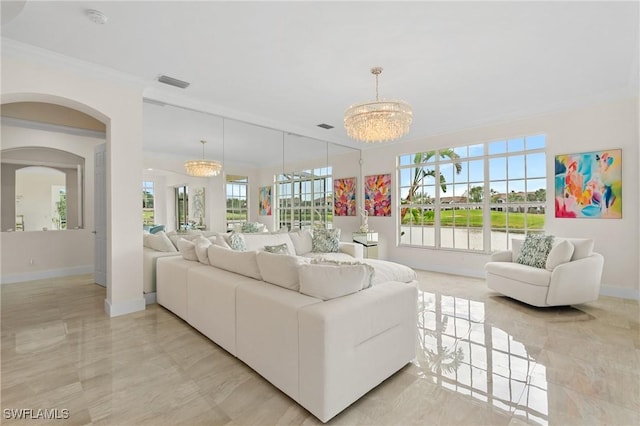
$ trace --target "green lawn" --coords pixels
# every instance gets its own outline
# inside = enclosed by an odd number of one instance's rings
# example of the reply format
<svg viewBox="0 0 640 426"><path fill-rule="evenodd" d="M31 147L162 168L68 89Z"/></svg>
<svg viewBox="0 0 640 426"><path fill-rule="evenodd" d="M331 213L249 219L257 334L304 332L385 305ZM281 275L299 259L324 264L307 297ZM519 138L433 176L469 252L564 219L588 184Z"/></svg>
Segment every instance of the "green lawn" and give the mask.
<svg viewBox="0 0 640 426"><path fill-rule="evenodd" d="M491 211L491 228L495 229L506 228L508 219L508 227L511 229L525 229L525 219L527 222L527 229L543 229L545 217L544 213L526 213ZM440 220L441 226L463 226L478 227L483 227L483 211L479 209L475 210L442 210ZM420 211L415 209L411 212L407 212L402 222L404 226L412 223L418 225L434 225L434 217L433 212L429 211L424 212L423 218L420 218Z"/></svg>

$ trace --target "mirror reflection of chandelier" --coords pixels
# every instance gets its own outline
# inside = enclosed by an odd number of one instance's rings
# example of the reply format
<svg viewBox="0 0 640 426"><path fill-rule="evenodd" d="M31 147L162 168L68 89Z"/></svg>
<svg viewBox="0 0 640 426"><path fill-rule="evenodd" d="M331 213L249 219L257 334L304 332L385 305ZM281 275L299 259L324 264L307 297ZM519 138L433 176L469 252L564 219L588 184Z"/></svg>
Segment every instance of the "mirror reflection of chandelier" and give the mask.
<svg viewBox="0 0 640 426"><path fill-rule="evenodd" d="M184 163L185 170L189 175L197 177L210 177L219 175L222 170L222 165L220 162L213 160L206 160L204 157L204 146L207 142L205 140L201 140L203 155L201 160L189 160Z"/></svg>
<svg viewBox="0 0 640 426"><path fill-rule="evenodd" d="M371 69L371 73L375 75L376 81L376 100L352 105L345 111L344 118L344 123L348 136L356 140L367 142L378 142L395 140L407 134L412 122L412 109L410 105L404 101L392 100L394 101L379 100L378 87L378 77L382 72L382 67L375 67Z"/></svg>

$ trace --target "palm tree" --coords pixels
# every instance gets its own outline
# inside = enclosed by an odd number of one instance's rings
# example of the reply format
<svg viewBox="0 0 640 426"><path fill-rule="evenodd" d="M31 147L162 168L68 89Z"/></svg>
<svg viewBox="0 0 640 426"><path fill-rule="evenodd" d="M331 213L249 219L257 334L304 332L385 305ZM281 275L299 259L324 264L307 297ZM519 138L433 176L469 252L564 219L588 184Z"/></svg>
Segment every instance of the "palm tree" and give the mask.
<svg viewBox="0 0 640 426"><path fill-rule="evenodd" d="M436 178L436 173L435 169L426 168L423 164L427 163L430 160L436 155L436 151L428 151L416 153L413 160L413 164L421 166L412 169L413 172L411 185L407 195L403 201L402 199L402 204L411 204L411 202L416 200L416 195L425 178L429 176ZM440 158L453 160L456 174L460 174L463 166L459 160L459 155L450 148L437 151ZM447 184L446 179L441 173L439 179L441 188L443 192L447 192ZM405 217L408 207L401 208L401 218Z"/></svg>

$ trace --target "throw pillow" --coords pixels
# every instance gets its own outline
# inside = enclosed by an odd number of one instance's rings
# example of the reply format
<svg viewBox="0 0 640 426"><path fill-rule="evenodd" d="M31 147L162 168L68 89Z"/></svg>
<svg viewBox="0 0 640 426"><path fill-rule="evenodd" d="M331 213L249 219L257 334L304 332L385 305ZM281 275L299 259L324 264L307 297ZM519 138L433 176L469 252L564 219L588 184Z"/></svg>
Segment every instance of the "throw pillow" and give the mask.
<svg viewBox="0 0 640 426"><path fill-rule="evenodd" d="M145 235L146 246L153 249L157 251L166 252L176 252L178 251L176 247L167 236L164 231L160 231L155 234L149 234Z"/></svg>
<svg viewBox="0 0 640 426"><path fill-rule="evenodd" d="M298 268L301 293L324 300L328 300L354 293L363 289L368 280L368 273L367 268L363 265L346 265L342 266L321 264L303 264Z"/></svg>
<svg viewBox="0 0 640 426"><path fill-rule="evenodd" d="M562 264L566 263L570 261L573 255L574 251L574 247L572 243L567 240L564 240L559 243L553 246L552 247L548 255L546 262L546 270L552 271L558 266Z"/></svg>
<svg viewBox="0 0 640 426"><path fill-rule="evenodd" d="M219 246L227 249L231 249L230 245L228 243L226 234L220 234L216 236L214 243Z"/></svg>
<svg viewBox="0 0 640 426"><path fill-rule="evenodd" d="M228 239L228 243L231 249L232 249L236 251L246 251L246 244L243 235L239 233L233 232L229 235Z"/></svg>
<svg viewBox="0 0 640 426"><path fill-rule="evenodd" d="M209 264L215 267L256 279L261 281L262 278L257 261L256 251L238 251L226 249L213 244L208 247L208 254Z"/></svg>
<svg viewBox="0 0 640 426"><path fill-rule="evenodd" d="M246 233L257 233L259 228L258 223L252 222L246 222L244 223L243 223L241 228L241 232Z"/></svg>
<svg viewBox="0 0 640 426"><path fill-rule="evenodd" d="M339 249L340 229L331 229L319 228L314 231L312 239L312 252L333 253L337 253Z"/></svg>
<svg viewBox="0 0 640 426"><path fill-rule="evenodd" d="M200 236L193 241L197 259L201 263L207 265L209 264L208 257L208 247L212 244L210 240L202 236Z"/></svg>
<svg viewBox="0 0 640 426"><path fill-rule="evenodd" d="M195 248L195 244L191 241L189 241L183 238L179 238L177 242L178 246L178 250L182 255L185 260L194 261L198 261L198 259Z"/></svg>
<svg viewBox="0 0 640 426"><path fill-rule="evenodd" d="M534 234L530 233L527 234L516 262L521 264L543 269L545 268L548 255L552 247L553 239L553 235Z"/></svg>
<svg viewBox="0 0 640 426"><path fill-rule="evenodd" d="M264 281L276 285L292 290L296 291L300 290L298 269L301 265L309 263L309 260L301 257L288 255L274 254L263 251L257 251L257 260L261 276Z"/></svg>
<svg viewBox="0 0 640 426"><path fill-rule="evenodd" d="M290 255L288 247L286 243L281 243L283 244L276 245L270 246L272 245L267 245L264 247L265 251L270 253L277 254L283 254Z"/></svg>
<svg viewBox="0 0 640 426"><path fill-rule="evenodd" d="M313 240L311 231L308 229L301 230L289 232L290 239L291 239L295 249L295 253L298 255L303 255L312 251L313 245L312 240Z"/></svg>
<svg viewBox="0 0 640 426"><path fill-rule="evenodd" d="M354 261L346 261L334 260L323 258L312 258L310 264L324 264L340 266L349 265L360 265L364 266L367 270L368 275L368 279L363 288L364 289L371 287L375 273L375 270L373 266L362 262Z"/></svg>

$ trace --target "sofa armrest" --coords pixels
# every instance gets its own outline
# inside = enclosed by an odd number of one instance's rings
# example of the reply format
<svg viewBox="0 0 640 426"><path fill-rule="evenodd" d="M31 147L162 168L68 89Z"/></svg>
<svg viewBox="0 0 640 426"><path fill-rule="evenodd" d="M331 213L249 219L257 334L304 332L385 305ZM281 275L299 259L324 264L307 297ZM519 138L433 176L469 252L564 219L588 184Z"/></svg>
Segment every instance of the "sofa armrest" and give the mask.
<svg viewBox="0 0 640 426"><path fill-rule="evenodd" d="M556 267L552 272L547 301L548 305L564 305L584 303L596 300L598 299L604 263L604 257L597 253L593 253L588 257L562 264Z"/></svg>
<svg viewBox="0 0 640 426"><path fill-rule="evenodd" d="M344 242L339 242L339 251L348 254L353 257L361 260L364 256L364 252L363 247L360 243Z"/></svg>
<svg viewBox="0 0 640 426"><path fill-rule="evenodd" d="M491 261L498 262L512 262L512 251L497 251L491 254Z"/></svg>
<svg viewBox="0 0 640 426"><path fill-rule="evenodd" d="M417 328L417 289L413 285L389 281L350 295L307 306L298 311L299 329L299 402L324 423L412 360L415 356Z"/></svg>

